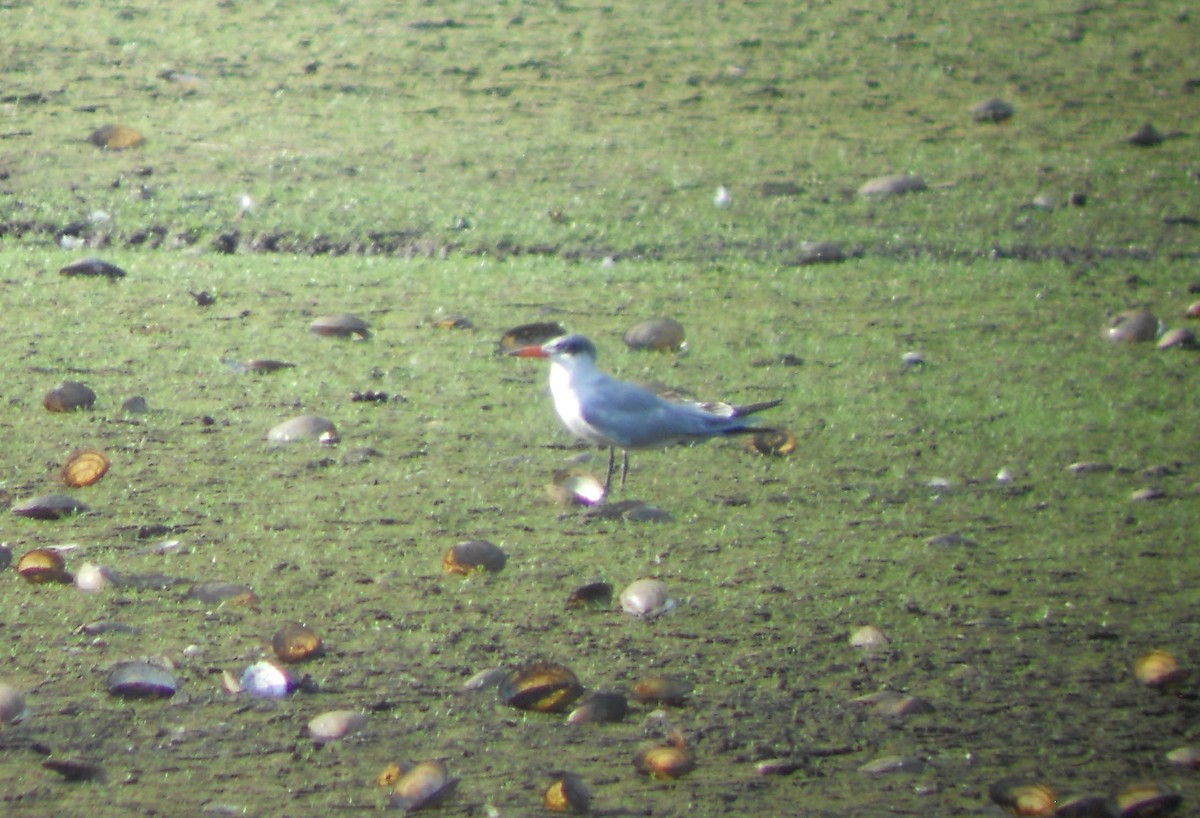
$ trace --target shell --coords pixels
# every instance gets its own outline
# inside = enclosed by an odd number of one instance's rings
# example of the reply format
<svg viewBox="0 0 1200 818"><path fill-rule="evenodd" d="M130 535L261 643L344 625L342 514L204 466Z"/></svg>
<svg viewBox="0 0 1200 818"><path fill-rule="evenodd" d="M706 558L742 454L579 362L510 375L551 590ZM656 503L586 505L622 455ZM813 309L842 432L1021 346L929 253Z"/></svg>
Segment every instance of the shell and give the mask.
<svg viewBox="0 0 1200 818"><path fill-rule="evenodd" d="M918 773L925 769L926 763L922 758L912 756L886 755L860 765L858 771L868 775L876 776L894 774Z"/></svg>
<svg viewBox="0 0 1200 818"><path fill-rule="evenodd" d="M927 699L915 696L898 695L883 698L874 704L871 710L872 714L885 718L900 719L910 716L934 712L935 708Z"/></svg>
<svg viewBox="0 0 1200 818"><path fill-rule="evenodd" d="M118 578L110 569L87 561L79 567L74 578L74 584L79 590L87 592L98 592L118 583Z"/></svg>
<svg viewBox="0 0 1200 818"><path fill-rule="evenodd" d="M540 345L554 338L567 334L567 330L560 324L556 322L537 322L517 326L507 331L498 341L498 352L505 353L527 346Z"/></svg>
<svg viewBox="0 0 1200 818"><path fill-rule="evenodd" d="M1186 311L1186 316L1190 318L1200 318L1200 301L1191 303Z"/></svg>
<svg viewBox="0 0 1200 818"><path fill-rule="evenodd" d="M555 812L564 812L585 813L590 809L591 799L591 794L582 778L574 773L562 772L548 787L543 796L543 804L548 811Z"/></svg>
<svg viewBox="0 0 1200 818"><path fill-rule="evenodd" d="M176 679L169 669L157 663L139 660L119 663L112 668L107 677L106 686L110 694L126 698L165 698L173 696L177 689Z"/></svg>
<svg viewBox="0 0 1200 818"><path fill-rule="evenodd" d="M634 756L633 763L637 771L659 779L678 778L695 769L696 763L694 753L684 745L681 739L677 739L672 744L652 747L641 751Z"/></svg>
<svg viewBox="0 0 1200 818"><path fill-rule="evenodd" d="M11 507L11 513L32 519L53 520L77 514L87 513L89 509L87 505L67 495L51 494L36 497Z"/></svg>
<svg viewBox="0 0 1200 818"><path fill-rule="evenodd" d="M624 719L628 712L628 703L624 694L613 692L599 692L593 694L569 714L567 722L572 724L585 723L601 723L618 722Z"/></svg>
<svg viewBox="0 0 1200 818"><path fill-rule="evenodd" d="M272 359L256 359L248 359L243 365L246 371L266 373L273 372L283 369L292 368L296 367L296 364L291 362Z"/></svg>
<svg viewBox="0 0 1200 818"><path fill-rule="evenodd" d="M1012 117L1016 111L1013 105L999 98L991 98L981 101L970 108L970 116L977 122L999 123Z"/></svg>
<svg viewBox="0 0 1200 818"><path fill-rule="evenodd" d="M851 646L868 650L873 650L878 649L888 644L888 640L882 631L876 625L866 625L857 629L851 634L849 642Z"/></svg>
<svg viewBox="0 0 1200 818"><path fill-rule="evenodd" d="M73 782L90 781L104 783L108 782L108 774L99 763L74 759L49 759L42 762L42 767L59 774L67 781Z"/></svg>
<svg viewBox="0 0 1200 818"><path fill-rule="evenodd" d="M747 447L750 451L761 455L786 456L794 452L797 446L796 436L792 432L782 429L760 429L752 434L747 441Z"/></svg>
<svg viewBox="0 0 1200 818"><path fill-rule="evenodd" d="M472 321L464 316L455 315L436 320L433 324L435 328L447 330L474 330L475 326Z"/></svg>
<svg viewBox="0 0 1200 818"><path fill-rule="evenodd" d="M281 661L291 663L299 662L320 655L323 650L322 641L318 634L311 629L299 623L289 623L280 628L274 635L272 639L272 647L275 654Z"/></svg>
<svg viewBox="0 0 1200 818"><path fill-rule="evenodd" d="M880 196L897 195L926 190L926 183L920 175L901 175L878 176L866 182L858 188L858 196Z"/></svg>
<svg viewBox="0 0 1200 818"><path fill-rule="evenodd" d="M185 594L186 598L198 600L208 605L229 604L229 605L248 604L252 606L258 603L258 599L249 585L219 581L204 581L192 585Z"/></svg>
<svg viewBox="0 0 1200 818"><path fill-rule="evenodd" d="M269 430L266 436L267 440L276 443L289 443L307 440L315 440L323 444L330 445L338 442L339 438L336 428L332 422L322 417L314 415L302 415L281 423Z"/></svg>
<svg viewBox="0 0 1200 818"><path fill-rule="evenodd" d="M800 266L804 266L817 264L838 263L846 260L846 254L839 242L826 240L813 242L808 241L801 243L800 254L794 263Z"/></svg>
<svg viewBox="0 0 1200 818"><path fill-rule="evenodd" d="M1180 794L1165 789L1156 784L1142 784L1130 787L1119 793L1115 799L1119 818L1157 818L1168 815L1176 810L1183 800Z"/></svg>
<svg viewBox="0 0 1200 818"><path fill-rule="evenodd" d="M144 414L150 411L146 399L142 396L132 396L124 401L121 406L121 410L126 414Z"/></svg>
<svg viewBox="0 0 1200 818"><path fill-rule="evenodd" d="M1164 333L1158 341L1156 345L1158 349L1163 350L1172 348L1189 349L1196 347L1196 340L1195 333L1189 328L1184 327L1170 330Z"/></svg>
<svg viewBox="0 0 1200 818"><path fill-rule="evenodd" d="M64 381L61 385L47 392L43 399L43 407L53 413L63 413L83 409L92 409L97 395L88 387L81 383L73 381Z"/></svg>
<svg viewBox="0 0 1200 818"><path fill-rule="evenodd" d="M141 147L145 142L145 137L135 129L124 125L109 123L101 126L90 134L88 141L97 147L109 150L123 150Z"/></svg>
<svg viewBox="0 0 1200 818"><path fill-rule="evenodd" d="M324 316L315 319L310 326L310 332L315 335L326 337L353 338L357 340L365 340L370 337L370 328L368 323L362 319L350 313L344 313L336 315Z"/></svg>
<svg viewBox="0 0 1200 818"><path fill-rule="evenodd" d="M65 277L107 277L112 281L126 276L126 271L114 264L95 257L90 257L78 260L60 268L59 273Z"/></svg>
<svg viewBox="0 0 1200 818"><path fill-rule="evenodd" d="M108 471L111 462L102 452L92 449L80 449L70 455L60 470L60 477L63 483L71 487L83 487L92 485L100 480Z"/></svg>
<svg viewBox="0 0 1200 818"><path fill-rule="evenodd" d="M576 676L570 669L560 664L547 662L537 662L515 669L508 674L499 686L499 697L504 703L517 709L541 712L559 712L564 710L582 695L583 689Z"/></svg>
<svg viewBox="0 0 1200 818"><path fill-rule="evenodd" d="M1141 309L1122 312L1111 319L1105 333L1108 340L1123 343L1134 343L1152 341L1158 335L1160 327L1158 319L1147 310Z"/></svg>
<svg viewBox="0 0 1200 818"><path fill-rule="evenodd" d="M674 607L676 601L671 599L663 582L652 578L642 578L633 582L621 592L619 600L623 610L636 617L650 619L657 617Z"/></svg>
<svg viewBox="0 0 1200 818"><path fill-rule="evenodd" d="M1147 122L1138 127L1135 131L1125 139L1129 144L1141 147L1153 147L1165 141L1167 137L1156 129L1152 124Z"/></svg>
<svg viewBox="0 0 1200 818"><path fill-rule="evenodd" d="M498 572L504 568L508 557L501 548L486 540L473 540L453 546L445 553L442 564L445 573L467 575L475 571Z"/></svg>
<svg viewBox="0 0 1200 818"><path fill-rule="evenodd" d="M298 685L292 674L286 669L269 661L260 661L246 668L239 680L240 691L257 698L283 698L296 690Z"/></svg>
<svg viewBox="0 0 1200 818"><path fill-rule="evenodd" d="M606 494L603 483L592 474L570 470L560 470L555 473L548 489L549 494L562 505L572 505L593 506L601 502Z"/></svg>
<svg viewBox="0 0 1200 818"><path fill-rule="evenodd" d="M1187 676L1187 671L1181 668L1173 655L1165 651L1153 651L1139 657L1134 663L1133 672L1136 679L1144 685L1154 688L1165 688L1175 684Z"/></svg>
<svg viewBox="0 0 1200 818"><path fill-rule="evenodd" d="M988 794L990 799L1004 810L1015 816L1049 816L1054 813L1056 797L1052 789L1040 783L1017 778L1004 778L989 786Z"/></svg>
<svg viewBox="0 0 1200 818"><path fill-rule="evenodd" d="M642 679L633 686L631 693L631 698L641 704L682 706L693 689L691 683L680 677L665 675L653 675Z"/></svg>
<svg viewBox="0 0 1200 818"><path fill-rule="evenodd" d="M449 795L455 788L457 780L450 778L446 764L438 759L418 763L402 775L396 782L389 800L389 806L412 812L434 804Z"/></svg>
<svg viewBox="0 0 1200 818"><path fill-rule="evenodd" d="M311 719L307 725L308 734L314 741L321 742L333 741L359 731L365 727L368 719L366 715L354 710L335 710L322 713Z"/></svg>
<svg viewBox="0 0 1200 818"><path fill-rule="evenodd" d="M38 548L27 552L21 556L17 563L16 569L20 575L28 581L35 584L68 583L74 578L65 570L65 563L62 556L58 551L47 548Z"/></svg>
<svg viewBox="0 0 1200 818"><path fill-rule="evenodd" d="M26 715L27 709L23 692L10 684L0 683L0 725L18 721Z"/></svg>
<svg viewBox="0 0 1200 818"><path fill-rule="evenodd" d="M573 590L568 596L566 604L568 608L600 607L607 608L612 604L613 587L609 582L598 581L583 585Z"/></svg>
<svg viewBox="0 0 1200 818"><path fill-rule="evenodd" d="M1167 761L1173 764L1194 769L1200 769L1200 746L1190 745L1178 748L1166 754Z"/></svg>
<svg viewBox="0 0 1200 818"><path fill-rule="evenodd" d="M685 329L677 320L664 317L642 321L629 328L623 336L624 343L632 350L648 350L664 352L678 352L684 347Z"/></svg>
<svg viewBox="0 0 1200 818"><path fill-rule="evenodd" d="M1058 801L1058 806L1053 815L1057 818L1116 818L1110 808L1110 799L1096 795L1084 795Z"/></svg>

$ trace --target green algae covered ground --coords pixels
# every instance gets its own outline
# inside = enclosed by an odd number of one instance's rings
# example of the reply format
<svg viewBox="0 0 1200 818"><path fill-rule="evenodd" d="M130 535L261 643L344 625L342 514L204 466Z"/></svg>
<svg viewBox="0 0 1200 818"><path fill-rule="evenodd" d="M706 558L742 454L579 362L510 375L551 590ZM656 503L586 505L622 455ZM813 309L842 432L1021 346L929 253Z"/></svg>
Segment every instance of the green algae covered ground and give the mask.
<svg viewBox="0 0 1200 818"><path fill-rule="evenodd" d="M3 515L0 536L15 557L36 546L69 545L68 569L96 562L125 579L99 594L26 583L11 567L0 574L1 681L25 691L29 714L0 728L0 812L6 815L330 815L385 806L375 779L390 761L443 758L459 782L440 815L536 815L553 771L572 770L589 783L599 815L990 815L989 786L1011 775L1045 781L1065 799L1150 782L1199 801L1197 772L1168 764L1167 752L1200 741L1196 679L1163 694L1133 680L1132 661L1157 648L1196 668L1197 353L1103 339L1112 313L1145 306L1174 328L1197 298L1196 19L1166 3L906 7L873 3L628 6L557 3L4 5L0 110L1 489L13 504L54 490L57 467L77 447L103 448L113 467L98 485L72 491L93 513L55 522ZM545 487L567 463L602 472L604 455L578 446L555 423L541 365L497 355L497 340L514 325L548 319L591 336L611 371L737 402L784 398L763 420L792 430L799 444L790 458L761 458L732 441L634 455L623 499L641 499L671 514L661 523L594 518L554 503ZM479 671L541 659L567 663L589 691L628 688L647 673L676 673L695 687L683 707L634 707L622 723L567 725L562 715L524 714L462 684ZM271 634L293 619L317 629L328 650L299 668L313 688L279 701L230 696L222 679L269 655ZM598 579L620 588L643 575L662 578L679 604L649 623L612 608L567 609L570 590ZM104 689L113 663L148 656L173 663L180 689L170 700L119 700ZM697 755L695 771L658 783L634 772L633 754L678 729ZM685 355L633 353L620 340L630 324L665 314L687 328ZM505 569L464 579L441 571L447 548L479 537L505 548ZM271 426L305 412L334 421L340 445L266 443ZM312 715L343 707L369 714L362 733L318 748L304 734ZM84 381L99 395L92 411L47 414L41 396L64 379ZM312 319L347 310L371 322L372 338L359 342L311 336ZM854 195L869 177L921 173L930 189L886 200ZM928 701L933 711L888 718L853 700L888 689ZM209 604L186 596L193 582L248 583L258 604ZM99 151L86 138L114 121L142 130L147 144L126 152ZM62 265L96 254L128 271L115 282L58 276ZM71 782L41 765L46 758L99 764L106 780ZM966 111L991 95L1016 106L1009 122L978 124ZM839 241L846 261L800 266L803 241ZM870 654L849 645L851 632L875 623L890 641ZM254 358L286 359L296 367L258 375L229 364ZM1152 148L1124 141L1144 121L1170 137ZM790 775L758 775L765 759L794 761ZM901 771L871 776L859 768L892 756ZM136 631L85 632L95 622L120 622ZM120 405L137 394L151 411L130 416ZM386 404L350 401L367 389L388 393ZM458 314L475 329L442 329L437 321Z"/></svg>

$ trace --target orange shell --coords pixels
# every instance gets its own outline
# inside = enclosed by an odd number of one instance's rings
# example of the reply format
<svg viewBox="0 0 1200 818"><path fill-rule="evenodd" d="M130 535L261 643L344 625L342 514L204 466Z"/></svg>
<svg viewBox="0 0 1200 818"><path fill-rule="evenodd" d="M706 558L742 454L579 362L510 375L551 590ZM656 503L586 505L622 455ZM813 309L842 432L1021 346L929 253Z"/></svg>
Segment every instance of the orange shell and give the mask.
<svg viewBox="0 0 1200 818"><path fill-rule="evenodd" d="M28 581L35 584L69 583L73 579L70 574L66 572L63 558L57 551L45 548L37 548L25 553L18 561L16 569L20 575Z"/></svg>
<svg viewBox="0 0 1200 818"><path fill-rule="evenodd" d="M107 457L101 451L89 449L82 449L75 452L69 457L63 465L60 474L63 483L71 487L82 487L89 486L99 481L108 471L110 463Z"/></svg>
<svg viewBox="0 0 1200 818"><path fill-rule="evenodd" d="M130 127L118 124L106 124L97 129L90 135L89 140L92 144L98 147L111 150L122 150L139 147L144 144L145 138L141 133Z"/></svg>

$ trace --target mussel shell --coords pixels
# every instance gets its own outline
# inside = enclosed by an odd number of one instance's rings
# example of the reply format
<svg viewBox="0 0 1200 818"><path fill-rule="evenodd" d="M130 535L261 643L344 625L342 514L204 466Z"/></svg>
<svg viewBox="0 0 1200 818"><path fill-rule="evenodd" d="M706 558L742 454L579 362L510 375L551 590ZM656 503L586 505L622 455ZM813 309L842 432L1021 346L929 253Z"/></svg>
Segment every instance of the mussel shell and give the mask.
<svg viewBox="0 0 1200 818"><path fill-rule="evenodd" d="M35 584L64 583L70 583L73 578L65 569L64 559L58 551L47 548L38 548L27 552L19 558L16 569L20 575L28 581Z"/></svg>
<svg viewBox="0 0 1200 818"><path fill-rule="evenodd" d="M659 779L678 778L696 768L695 754L687 746L667 745L648 748L636 754L632 762L638 771Z"/></svg>
<svg viewBox="0 0 1200 818"><path fill-rule="evenodd" d="M52 413L62 413L74 411L80 409L91 409L96 401L96 395L93 390L81 383L73 381L64 381L61 385L47 392L43 399L43 407Z"/></svg>
<svg viewBox="0 0 1200 818"><path fill-rule="evenodd" d="M684 346L685 332L683 326L676 320L664 317L640 322L628 329L622 338L629 349L676 352Z"/></svg>
<svg viewBox="0 0 1200 818"><path fill-rule="evenodd" d="M123 402L120 409L127 414L144 414L149 412L149 406L144 396L131 396Z"/></svg>
<svg viewBox="0 0 1200 818"><path fill-rule="evenodd" d="M1004 810L1015 816L1050 816L1055 812L1055 793L1048 787L1040 783L1018 778L1004 778L989 786L988 794L990 799Z"/></svg>
<svg viewBox="0 0 1200 818"><path fill-rule="evenodd" d="M239 680L241 692L257 698L284 698L298 688L297 679L286 669L269 661L260 661L246 668Z"/></svg>
<svg viewBox="0 0 1200 818"><path fill-rule="evenodd" d="M925 190L926 186L925 180L919 175L902 175L888 175L874 178L862 184L857 192L861 196L881 196L898 195Z"/></svg>
<svg viewBox="0 0 1200 818"><path fill-rule="evenodd" d="M335 425L330 421L322 417L314 415L302 415L279 424L267 432L267 440L277 443L289 443L307 440L315 440L323 444L333 444L338 442L339 438Z"/></svg>
<svg viewBox="0 0 1200 818"><path fill-rule="evenodd" d="M1184 349L1191 348L1196 346L1196 337L1194 332L1190 329L1185 327L1169 330L1160 337L1156 345L1158 349L1163 350L1173 348L1179 348Z"/></svg>
<svg viewBox="0 0 1200 818"><path fill-rule="evenodd" d="M248 359L243 366L248 371L267 373L289 368L294 368L297 364L290 362L272 359L256 359Z"/></svg>
<svg viewBox="0 0 1200 818"><path fill-rule="evenodd" d="M1200 746L1194 745L1188 745L1176 749L1167 753L1166 758L1168 762L1176 765L1193 769L1200 769Z"/></svg>
<svg viewBox="0 0 1200 818"><path fill-rule="evenodd" d="M87 505L70 496L59 494L51 494L36 497L11 507L11 512L16 515L34 519L49 520L59 519L76 514L86 513L89 509Z"/></svg>
<svg viewBox="0 0 1200 818"><path fill-rule="evenodd" d="M474 330L475 326L472 321L464 316L454 315L436 320L433 324L435 328L447 330Z"/></svg>
<svg viewBox="0 0 1200 818"><path fill-rule="evenodd" d="M537 322L517 326L507 331L500 339L498 343L499 352L504 353L527 346L541 345L552 339L567 334L566 329L556 322Z"/></svg>
<svg viewBox="0 0 1200 818"><path fill-rule="evenodd" d="M177 689L177 682L170 670L161 665L150 662L138 660L119 663L112 668L107 677L106 686L110 694L127 698L164 698L173 696Z"/></svg>
<svg viewBox="0 0 1200 818"><path fill-rule="evenodd" d="M598 478L591 474L570 470L560 470L555 473L548 489L551 496L562 505L574 505L593 506L603 500L606 492L603 484Z"/></svg>
<svg viewBox="0 0 1200 818"><path fill-rule="evenodd" d="M445 573L466 575L475 571L498 572L504 568L508 557L501 548L486 540L473 540L452 546L445 554L442 562Z"/></svg>
<svg viewBox="0 0 1200 818"><path fill-rule="evenodd" d="M439 760L430 760L418 763L402 775L396 782L389 800L389 807L415 811L431 805L448 796L456 788L457 780L450 778L446 764Z"/></svg>
<svg viewBox="0 0 1200 818"><path fill-rule="evenodd" d="M881 648L887 644L888 640L884 633L876 625L865 625L858 628L851 634L849 642L851 646L868 650L873 650Z"/></svg>
<svg viewBox="0 0 1200 818"><path fill-rule="evenodd" d="M70 455L61 468L60 475L62 482L71 487L82 487L89 486L99 481L108 471L110 464L109 460L102 452L92 449L80 449Z"/></svg>
<svg viewBox="0 0 1200 818"><path fill-rule="evenodd" d="M1158 335L1160 327L1158 319L1147 310L1142 309L1123 312L1114 317L1109 323L1106 333L1108 339L1115 342L1132 343L1151 341Z"/></svg>
<svg viewBox="0 0 1200 818"><path fill-rule="evenodd" d="M1167 688L1186 678L1188 672L1180 667L1175 657L1168 652L1155 650L1141 656L1134 662L1133 672L1136 679L1146 686L1156 688Z"/></svg>
<svg viewBox="0 0 1200 818"><path fill-rule="evenodd" d="M242 604L255 605L258 600L251 587L247 585L216 580L194 583L185 594L186 598L198 600L208 605L225 604L235 605Z"/></svg>
<svg viewBox="0 0 1200 818"><path fill-rule="evenodd" d="M91 781L102 783L108 782L108 775L100 763L75 759L49 759L42 762L42 767L61 775L65 780L70 782Z"/></svg>
<svg viewBox="0 0 1200 818"><path fill-rule="evenodd" d="M118 576L109 568L90 562L85 562L76 569L74 580L75 587L82 591L89 592L96 592L104 589L119 582Z"/></svg>
<svg viewBox="0 0 1200 818"><path fill-rule="evenodd" d="M299 623L289 623L280 628L274 635L272 639L272 647L275 654L281 661L290 663L299 662L320 655L323 649L321 637L314 631L306 626Z"/></svg>
<svg viewBox="0 0 1200 818"><path fill-rule="evenodd" d="M26 714L27 709L23 692L17 688L7 683L0 683L0 725L20 720Z"/></svg>
<svg viewBox="0 0 1200 818"><path fill-rule="evenodd" d="M572 711L566 721L573 724L588 723L605 723L618 722L624 719L628 712L628 703L625 694L614 692L598 692L593 694Z"/></svg>
<svg viewBox="0 0 1200 818"><path fill-rule="evenodd" d="M606 608L611 605L613 593L613 587L609 582L598 581L583 585L573 590L568 596L566 604L568 608L600 607Z"/></svg>
<svg viewBox="0 0 1200 818"><path fill-rule="evenodd" d="M499 697L504 703L517 709L541 712L561 712L582 695L583 687L570 669L560 664L547 662L537 662L511 671L499 685Z"/></svg>
<svg viewBox="0 0 1200 818"><path fill-rule="evenodd" d="M675 601L671 599L663 582L653 578L642 578L633 582L621 592L619 600L623 610L636 617L649 619L661 615L674 606Z"/></svg>
<svg viewBox="0 0 1200 818"><path fill-rule="evenodd" d="M89 135L88 141L97 147L109 150L123 150L140 147L145 143L145 137L138 131L125 125L109 123L99 127Z"/></svg>
<svg viewBox="0 0 1200 818"><path fill-rule="evenodd" d="M975 121L997 123L1009 119L1015 112L1014 106L1010 103L999 98L989 98L978 103L971 107L970 114Z"/></svg>
<svg viewBox="0 0 1200 818"><path fill-rule="evenodd" d="M796 436L792 432L782 429L760 429L752 434L747 441L747 448L751 451L761 455L786 456L794 452L797 446Z"/></svg>
<svg viewBox="0 0 1200 818"><path fill-rule="evenodd" d="M636 702L643 704L680 706L686 703L687 698L691 693L694 687L687 681L677 676L665 675L653 675L644 678L635 683L630 693L631 698Z"/></svg>
<svg viewBox="0 0 1200 818"><path fill-rule="evenodd" d="M368 323L362 319L350 313L337 314L339 315L323 316L316 319L310 324L310 332L315 335L326 337L355 338L359 340L364 340L370 337L370 328Z"/></svg>
<svg viewBox="0 0 1200 818"><path fill-rule="evenodd" d="M114 264L95 257L90 257L75 261L59 269L60 275L67 277L81 276L86 277L106 277L112 280L125 277L126 271Z"/></svg>
<svg viewBox="0 0 1200 818"><path fill-rule="evenodd" d="M585 813L590 809L591 799L591 793L582 778L575 773L563 772L554 780L544 793L543 802L546 809L553 812L564 812Z"/></svg>
<svg viewBox="0 0 1200 818"><path fill-rule="evenodd" d="M355 710L334 710L322 713L311 719L307 725L308 735L316 742L326 742L340 739L352 733L360 731L366 724L368 720L367 715Z"/></svg>
<svg viewBox="0 0 1200 818"><path fill-rule="evenodd" d="M1057 818L1116 818L1110 806L1110 799L1096 795L1085 795L1061 800L1053 814Z"/></svg>
<svg viewBox="0 0 1200 818"><path fill-rule="evenodd" d="M1176 810L1182 802L1182 796L1178 793L1166 790L1155 784L1144 784L1127 788L1118 794L1115 799L1119 818L1157 818L1168 815Z"/></svg>

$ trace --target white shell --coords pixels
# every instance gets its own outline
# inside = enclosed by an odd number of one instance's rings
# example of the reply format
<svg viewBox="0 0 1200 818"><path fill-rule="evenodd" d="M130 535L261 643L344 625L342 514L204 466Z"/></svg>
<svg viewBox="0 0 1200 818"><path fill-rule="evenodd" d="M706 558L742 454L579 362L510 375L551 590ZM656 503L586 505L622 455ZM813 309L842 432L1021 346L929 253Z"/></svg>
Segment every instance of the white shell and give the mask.
<svg viewBox="0 0 1200 818"><path fill-rule="evenodd" d="M322 713L310 720L307 726L309 736L316 741L321 742L337 740L362 729L367 724L367 716L355 710L334 710Z"/></svg>
<svg viewBox="0 0 1200 818"><path fill-rule="evenodd" d="M27 714L24 695L18 688L8 684L0 683L0 724L16 722Z"/></svg>
<svg viewBox="0 0 1200 818"><path fill-rule="evenodd" d="M295 687L294 682L286 670L270 662L261 661L246 668L242 675L239 683L241 692L260 698L281 698L287 696Z"/></svg>
<svg viewBox="0 0 1200 818"><path fill-rule="evenodd" d="M668 594L665 584L660 580L644 577L633 582L621 592L619 599L623 610L634 616L649 619L659 616L674 607L676 603Z"/></svg>
<svg viewBox="0 0 1200 818"><path fill-rule="evenodd" d="M857 629L851 634L849 642L851 646L868 650L878 649L886 645L888 640L882 631L876 625L866 625Z"/></svg>
<svg viewBox="0 0 1200 818"><path fill-rule="evenodd" d="M333 423L325 418L313 415L302 415L284 422L272 428L267 434L267 439L272 442L279 443L288 443L305 440L316 440L324 444L330 444L338 442L338 434Z"/></svg>
<svg viewBox="0 0 1200 818"><path fill-rule="evenodd" d="M75 572L75 585L80 590L88 592L96 592L104 589L113 584L114 576L109 569L90 562L82 564Z"/></svg>

